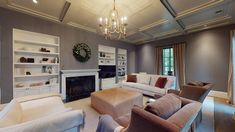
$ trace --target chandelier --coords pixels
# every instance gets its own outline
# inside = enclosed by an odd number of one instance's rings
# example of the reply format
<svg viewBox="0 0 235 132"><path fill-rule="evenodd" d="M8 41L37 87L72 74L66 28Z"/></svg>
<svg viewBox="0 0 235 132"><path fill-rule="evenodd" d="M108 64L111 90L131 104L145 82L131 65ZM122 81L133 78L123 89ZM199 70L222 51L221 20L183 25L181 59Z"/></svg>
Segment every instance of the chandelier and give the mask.
<svg viewBox="0 0 235 132"><path fill-rule="evenodd" d="M127 19L127 17L121 17L121 19L119 19L118 12L115 6L115 0L114 0L113 9L110 11L108 19L107 17L105 18L100 17L99 20L99 26L101 31L105 38L106 39L118 39L122 38L125 39L126 35Z"/></svg>

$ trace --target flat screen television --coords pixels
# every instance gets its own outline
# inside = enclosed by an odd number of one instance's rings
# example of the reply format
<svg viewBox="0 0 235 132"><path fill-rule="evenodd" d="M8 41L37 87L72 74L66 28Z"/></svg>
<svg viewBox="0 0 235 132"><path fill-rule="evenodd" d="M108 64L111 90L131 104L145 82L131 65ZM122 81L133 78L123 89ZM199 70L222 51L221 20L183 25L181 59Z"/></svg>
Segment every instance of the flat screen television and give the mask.
<svg viewBox="0 0 235 132"><path fill-rule="evenodd" d="M99 70L100 68L99 74L99 78L109 78L116 77L116 66L114 65L99 65Z"/></svg>

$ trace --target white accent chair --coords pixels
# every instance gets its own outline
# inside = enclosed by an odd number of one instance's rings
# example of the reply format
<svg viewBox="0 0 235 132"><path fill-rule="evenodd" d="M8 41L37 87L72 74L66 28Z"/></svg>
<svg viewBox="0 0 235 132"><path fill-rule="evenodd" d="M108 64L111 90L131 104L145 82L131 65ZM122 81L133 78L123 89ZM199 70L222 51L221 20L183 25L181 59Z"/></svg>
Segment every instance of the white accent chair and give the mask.
<svg viewBox="0 0 235 132"><path fill-rule="evenodd" d="M47 94L43 95L37 95L24 97L13 99L10 103L6 105L0 113L0 132L79 132L81 127L84 123L85 113L81 110L72 110L72 108L66 108L63 103L61 99L61 95L57 94Z"/></svg>
<svg viewBox="0 0 235 132"><path fill-rule="evenodd" d="M131 75L136 75L137 77L137 81L136 83L130 82L126 82L126 80L125 79L122 83L121 81L121 86L122 88L126 88L128 89L137 91L142 93L146 95L153 96L157 95L162 96L166 94L169 89L175 89L176 83L176 77L174 76L157 75L151 74L146 74L142 73L140 74L134 73ZM155 84L159 77L163 77L167 78L167 82L164 88L161 88L155 87Z"/></svg>

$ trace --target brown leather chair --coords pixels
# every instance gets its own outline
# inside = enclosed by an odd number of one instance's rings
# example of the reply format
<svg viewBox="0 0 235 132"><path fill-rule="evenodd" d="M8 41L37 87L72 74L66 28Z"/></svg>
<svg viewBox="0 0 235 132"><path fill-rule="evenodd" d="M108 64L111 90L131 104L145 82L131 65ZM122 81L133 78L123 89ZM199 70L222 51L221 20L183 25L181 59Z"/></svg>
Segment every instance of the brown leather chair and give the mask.
<svg viewBox="0 0 235 132"><path fill-rule="evenodd" d="M203 84L203 86L196 86L190 85L186 84L188 85L183 85L180 89L180 91L174 90L168 90L168 93L173 93L180 96L181 97L196 101L201 102L199 103L203 103L206 97L209 93L213 86L213 84L209 83L202 82ZM200 111L196 120L197 124L199 124L201 122L202 118L202 112Z"/></svg>
<svg viewBox="0 0 235 132"><path fill-rule="evenodd" d="M198 86L188 85L184 85L182 86L180 91L178 93L179 96L182 97L196 101L203 103L203 102L213 86L213 84L209 83L203 83L203 86ZM173 93L177 94L177 92L173 92L173 90L169 90L168 93Z"/></svg>
<svg viewBox="0 0 235 132"><path fill-rule="evenodd" d="M107 115L102 115L100 118L97 130L96 132L112 132L120 127L119 131L124 132L173 132L177 132L193 130L192 127L194 125L192 125L197 115L201 108L201 103L194 101L182 98L180 98L182 102L182 105L180 109L176 112L172 114L169 118L165 119L150 112L140 107L134 107L131 114L130 121L124 126L117 122L113 120L111 116Z"/></svg>

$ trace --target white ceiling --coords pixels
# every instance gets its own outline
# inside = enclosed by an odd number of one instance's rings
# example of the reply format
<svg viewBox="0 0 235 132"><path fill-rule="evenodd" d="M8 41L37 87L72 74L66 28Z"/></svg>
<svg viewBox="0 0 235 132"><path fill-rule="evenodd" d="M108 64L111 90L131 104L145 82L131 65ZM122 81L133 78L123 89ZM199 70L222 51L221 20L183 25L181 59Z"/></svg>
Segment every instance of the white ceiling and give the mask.
<svg viewBox="0 0 235 132"><path fill-rule="evenodd" d="M230 24L235 22L235 0L116 0L116 5L120 16L128 16L128 24L127 37L124 41L136 44L139 44L155 40L197 31L219 26ZM67 0L71 5L62 22L63 23L81 29L100 34L98 24L98 18L107 16L113 4L113 0ZM60 22L59 17L66 1L66 0L38 0L38 4L34 4L31 0L0 0L0 6L40 17L54 21ZM221 10L221 13L215 13Z"/></svg>

